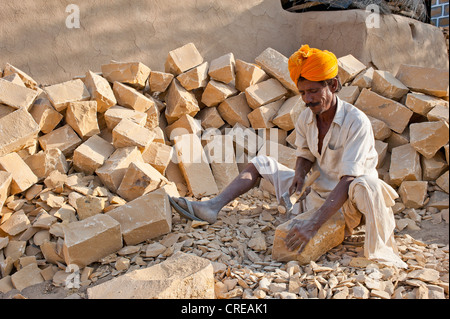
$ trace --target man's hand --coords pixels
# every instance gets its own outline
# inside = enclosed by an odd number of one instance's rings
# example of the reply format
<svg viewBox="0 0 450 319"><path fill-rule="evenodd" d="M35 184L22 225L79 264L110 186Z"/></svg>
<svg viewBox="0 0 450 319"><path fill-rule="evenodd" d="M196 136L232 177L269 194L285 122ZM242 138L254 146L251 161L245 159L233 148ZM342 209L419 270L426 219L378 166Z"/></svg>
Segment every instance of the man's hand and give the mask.
<svg viewBox="0 0 450 319"><path fill-rule="evenodd" d="M298 249L297 253L300 254L304 249L306 245L317 232L319 228L316 222L311 220L305 220L293 219L290 225L290 229L287 235L284 240L288 250L293 251Z"/></svg>

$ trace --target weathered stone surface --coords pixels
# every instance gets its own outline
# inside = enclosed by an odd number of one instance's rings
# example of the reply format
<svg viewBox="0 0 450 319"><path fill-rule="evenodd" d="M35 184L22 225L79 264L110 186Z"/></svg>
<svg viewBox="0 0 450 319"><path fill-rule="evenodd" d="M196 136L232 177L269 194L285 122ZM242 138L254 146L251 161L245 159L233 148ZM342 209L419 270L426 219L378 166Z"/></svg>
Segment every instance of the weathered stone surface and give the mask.
<svg viewBox="0 0 450 319"><path fill-rule="evenodd" d="M51 132L40 137L38 140L43 150L47 150L52 148L56 148L60 149L63 154L67 156L73 152L75 148L79 146L83 142L69 124L67 124Z"/></svg>
<svg viewBox="0 0 450 319"><path fill-rule="evenodd" d="M298 117L303 110L306 109L305 103L300 95L296 95L287 99L280 108L275 116L272 121L275 125L284 130L287 131L293 130Z"/></svg>
<svg viewBox="0 0 450 319"><path fill-rule="evenodd" d="M244 91L236 96L230 97L221 103L218 107L218 111L221 117L229 124L233 126L238 123L245 127L250 127L250 123L248 119L248 114L253 110L249 106L247 102L246 97Z"/></svg>
<svg viewBox="0 0 450 319"><path fill-rule="evenodd" d="M370 120L375 139L378 140L384 140L391 136L392 132L385 122L375 118L371 116L368 116L369 120Z"/></svg>
<svg viewBox="0 0 450 319"><path fill-rule="evenodd" d="M203 58L193 43L189 43L185 45L173 50L169 52L164 65L166 73L171 73L176 76L182 73L203 63Z"/></svg>
<svg viewBox="0 0 450 319"><path fill-rule="evenodd" d="M272 120L279 110L285 101L285 99L283 98L276 101L266 104L255 109L250 113L248 114L248 118L251 124L251 127L255 129L264 128L270 128L274 126Z"/></svg>
<svg viewBox="0 0 450 319"><path fill-rule="evenodd" d="M86 139L101 132L97 120L97 101L85 101L83 102L70 102L67 107L66 114L65 118L67 123L75 130L82 139Z"/></svg>
<svg viewBox="0 0 450 319"><path fill-rule="evenodd" d="M18 211L13 213L0 227L1 230L11 236L15 236L26 230L30 227L31 227L31 223L27 216L22 209Z"/></svg>
<svg viewBox="0 0 450 319"><path fill-rule="evenodd" d="M76 148L73 153L73 165L76 171L82 172L88 175L94 174L95 170L103 165L107 158L113 153L115 149L113 145L107 141L97 135L94 135L85 142Z"/></svg>
<svg viewBox="0 0 450 319"><path fill-rule="evenodd" d="M441 99L428 95L422 93L412 92L407 94L407 99L406 97L405 105L410 109L416 113L423 115L425 115L436 106L446 102Z"/></svg>
<svg viewBox="0 0 450 319"><path fill-rule="evenodd" d="M87 71L85 76L84 83L90 94L93 100L97 101L97 112L104 113L108 109L118 103L116 99L113 91L107 79L91 71Z"/></svg>
<svg viewBox="0 0 450 319"><path fill-rule="evenodd" d="M174 77L174 75L170 73L161 72L157 71L151 71L149 78L149 82L150 92L159 92L161 93L166 91Z"/></svg>
<svg viewBox="0 0 450 319"><path fill-rule="evenodd" d="M342 100L347 102L351 104L354 104L360 93L360 88L357 86L349 85L351 86L344 86L337 94L338 97Z"/></svg>
<svg viewBox="0 0 450 319"><path fill-rule="evenodd" d="M393 100L384 97L367 89L363 89L354 105L368 115L383 121L388 125L390 129L401 134L408 124L413 112L403 105Z"/></svg>
<svg viewBox="0 0 450 319"><path fill-rule="evenodd" d="M357 86L361 89L365 88L369 88L371 87L374 73L374 69L370 66L369 68L357 75L351 83L352 86Z"/></svg>
<svg viewBox="0 0 450 319"><path fill-rule="evenodd" d="M406 145L399 146L392 149L390 168L389 170L390 182L395 186L399 186L404 181L420 181L422 176L422 170L420 164L420 156L418 152L409 144L404 144Z"/></svg>
<svg viewBox="0 0 450 319"><path fill-rule="evenodd" d="M38 95L38 92L34 90L28 88L8 81L4 79L0 78L0 103L8 105L16 109L23 108L27 110L29 109Z"/></svg>
<svg viewBox="0 0 450 319"><path fill-rule="evenodd" d="M88 101L91 97L89 92L82 80L77 79L55 84L50 86L44 87L44 91L48 94L46 95L54 107L58 112L63 111L67 106L69 102L82 101Z"/></svg>
<svg viewBox="0 0 450 319"><path fill-rule="evenodd" d="M212 60L209 66L208 74L210 78L227 84L231 82L235 79L235 58L233 53L229 53Z"/></svg>
<svg viewBox="0 0 450 319"><path fill-rule="evenodd" d="M178 119L185 114L189 114L191 116L195 116L200 109L197 101L193 93L188 91L182 87L177 79L174 79L171 84L168 90L166 98L166 104L167 106L165 112L166 117L169 125Z"/></svg>
<svg viewBox="0 0 450 319"><path fill-rule="evenodd" d="M277 227L275 234L272 251L272 258L278 261L284 261L296 260L301 264L307 264L312 261L315 261L322 255L332 248L340 244L344 239L344 233L345 223L342 214L338 213L330 218L318 231L316 234L305 247L301 254L289 251L284 243L284 239L288 232L291 221L284 223ZM312 210L301 214L294 218L301 220L310 218L310 216L316 211Z"/></svg>
<svg viewBox="0 0 450 319"><path fill-rule="evenodd" d="M396 76L402 83L413 91L421 92L427 94L439 97L449 97L449 73L448 69L442 69L402 64L399 68Z"/></svg>
<svg viewBox="0 0 450 319"><path fill-rule="evenodd" d="M16 153L10 153L0 157L0 169L8 172L12 174L12 181L10 186L10 190L11 194L17 194L22 192L26 190L34 184L38 182L38 177L34 174L30 168L20 156Z"/></svg>
<svg viewBox="0 0 450 319"><path fill-rule="evenodd" d="M423 173L422 178L422 180L427 181L435 181L445 170L448 166L448 164L445 159L443 155L439 151L436 155L430 158L421 157L421 165Z"/></svg>
<svg viewBox="0 0 450 319"><path fill-rule="evenodd" d="M288 92L279 81L273 78L267 80L253 85L248 87L245 91L245 95L249 106L253 109L255 109L261 106L277 100L285 96Z"/></svg>
<svg viewBox="0 0 450 319"><path fill-rule="evenodd" d="M228 98L238 93L238 90L232 86L215 80L210 80L202 94L201 101L203 103L208 107L217 106Z"/></svg>
<svg viewBox="0 0 450 319"><path fill-rule="evenodd" d="M348 53L348 55L338 58L338 65L339 69L338 74L340 78L341 83L344 84L354 79L358 74L366 69L366 66L360 61L352 55Z"/></svg>
<svg viewBox="0 0 450 319"><path fill-rule="evenodd" d="M167 126L165 130L166 134L170 141L173 141L178 136L185 134L192 134L199 135L202 130L201 124L199 119L196 119L191 116L187 114L185 114L171 124Z"/></svg>
<svg viewBox="0 0 450 319"><path fill-rule="evenodd" d="M30 286L44 282L44 280L41 275L41 271L36 263L32 263L21 269L12 275L11 276L11 281L15 288L20 291Z"/></svg>
<svg viewBox="0 0 450 319"><path fill-rule="evenodd" d="M138 147L142 151L152 142L156 134L146 128L139 125L130 120L126 119L122 119L115 127L112 131L112 143L116 149L126 147L130 147L134 146Z"/></svg>
<svg viewBox="0 0 450 319"><path fill-rule="evenodd" d="M164 175L167 168L169 164L172 159L173 153L173 147L159 142L154 141L145 149L142 155L144 162L150 164L162 174Z"/></svg>
<svg viewBox="0 0 450 319"><path fill-rule="evenodd" d="M107 213L112 218L119 222L124 242L128 245L134 245L144 241L170 232L172 228L172 217L171 208L165 189L159 189L139 197Z"/></svg>
<svg viewBox="0 0 450 319"><path fill-rule="evenodd" d="M398 101L406 94L409 92L409 89L389 72L387 71L376 70L373 75L372 86L371 86L373 91L385 97Z"/></svg>
<svg viewBox="0 0 450 319"><path fill-rule="evenodd" d="M83 220L98 214L102 213L105 207L106 202L106 198L97 197L95 196L88 195L79 198L76 200L77 214L79 220Z"/></svg>
<svg viewBox="0 0 450 319"><path fill-rule="evenodd" d="M22 108L0 118L0 140L0 156L4 155L11 152L18 151L32 145L39 132L39 126L28 112Z"/></svg>
<svg viewBox="0 0 450 319"><path fill-rule="evenodd" d="M25 86L31 89L36 89L37 85L38 85L36 81L30 76L26 73L18 68L8 63L6 63L4 67L3 73L3 77L5 77L9 75L16 74L20 77ZM1 76L1 71L0 74Z"/></svg>
<svg viewBox="0 0 450 319"><path fill-rule="evenodd" d="M134 110L142 112L146 112L149 108L153 106L154 102L134 88L122 83L115 81L113 85L113 91L119 105L130 108Z"/></svg>
<svg viewBox="0 0 450 319"><path fill-rule="evenodd" d="M208 75L209 63L205 62L200 65L177 76L177 79L184 88L189 91L194 90L200 88L205 88L208 83Z"/></svg>
<svg viewBox="0 0 450 319"><path fill-rule="evenodd" d="M220 115L217 107L206 107L208 108L204 108L198 113L197 118L201 121L201 125L203 129L213 128L217 128L218 129L224 125L225 123Z"/></svg>
<svg viewBox="0 0 450 319"><path fill-rule="evenodd" d="M427 113L427 119L430 121L444 121L448 123L449 123L449 109L448 105L437 104L432 110Z"/></svg>
<svg viewBox="0 0 450 319"><path fill-rule="evenodd" d="M410 130L410 142L413 147L422 155L427 158L433 157L439 149L448 143L449 139L449 124L443 121L436 121L432 122L414 123L409 126Z"/></svg>
<svg viewBox="0 0 450 319"><path fill-rule="evenodd" d="M166 261L148 268L136 270L118 278L88 289L87 295L89 299L156 299L211 299L215 298L214 287L214 276L213 269L210 260L189 254L178 252Z"/></svg>
<svg viewBox="0 0 450 319"><path fill-rule="evenodd" d="M269 77L265 71L261 69L261 67L252 63L248 63L240 59L236 59L235 68L236 75L235 78L235 86L240 92L244 92L246 88L254 84L267 80Z"/></svg>
<svg viewBox="0 0 450 319"><path fill-rule="evenodd" d="M41 180L49 176L52 171L56 170L64 174L68 172L69 168L66 158L62 152L56 148L45 150L37 153L26 158L25 162L30 168L40 181Z"/></svg>
<svg viewBox="0 0 450 319"><path fill-rule="evenodd" d="M111 83L117 82L126 83L138 89L143 89L150 74L151 70L149 67L140 62L121 62L111 61L111 63L102 65L101 68L103 77L107 79Z"/></svg>
<svg viewBox="0 0 450 319"><path fill-rule="evenodd" d="M403 181L400 186L398 192L404 204L407 208L419 208L423 206L427 195L427 189L428 183L425 181Z"/></svg>
<svg viewBox="0 0 450 319"><path fill-rule="evenodd" d="M55 110L47 98L38 98L35 102L30 109L30 113L35 121L39 126L41 131L46 134L52 131L60 122L64 116L60 113Z"/></svg>
<svg viewBox="0 0 450 319"><path fill-rule="evenodd" d="M66 265L75 264L80 267L84 267L106 256L119 250L122 246L122 237L119 223L114 219L106 214L97 214L81 221L69 223L63 228L64 234L63 254Z"/></svg>
<svg viewBox="0 0 450 319"><path fill-rule="evenodd" d="M437 186L438 186L448 194L449 192L449 171L447 170L446 172L439 177L436 181Z"/></svg>
<svg viewBox="0 0 450 319"><path fill-rule="evenodd" d="M104 118L108 129L113 130L118 123L123 119L128 119L141 126L144 126L147 120L147 114L144 112L138 111L128 108L116 105L107 110L104 114Z"/></svg>

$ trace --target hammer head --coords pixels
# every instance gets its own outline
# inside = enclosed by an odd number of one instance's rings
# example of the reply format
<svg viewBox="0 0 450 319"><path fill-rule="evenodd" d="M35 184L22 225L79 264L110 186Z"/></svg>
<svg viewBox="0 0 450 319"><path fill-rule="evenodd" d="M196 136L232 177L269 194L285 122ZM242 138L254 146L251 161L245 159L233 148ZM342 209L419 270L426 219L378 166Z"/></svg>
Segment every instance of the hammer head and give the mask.
<svg viewBox="0 0 450 319"><path fill-rule="evenodd" d="M293 204L291 201L290 197L289 192L284 192L281 197L283 204L286 209L286 214L290 213L292 210L294 205Z"/></svg>

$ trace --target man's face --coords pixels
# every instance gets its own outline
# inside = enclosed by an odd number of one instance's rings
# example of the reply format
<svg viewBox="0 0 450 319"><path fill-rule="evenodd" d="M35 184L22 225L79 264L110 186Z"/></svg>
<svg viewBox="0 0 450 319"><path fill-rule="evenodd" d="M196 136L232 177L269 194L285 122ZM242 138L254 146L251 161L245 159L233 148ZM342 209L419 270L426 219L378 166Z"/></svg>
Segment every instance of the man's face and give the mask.
<svg viewBox="0 0 450 319"><path fill-rule="evenodd" d="M305 79L303 80L299 80L297 86L304 102L308 108L309 107L314 114L318 115L328 110L332 106L333 100L333 93L331 88L327 85L324 86L321 82L317 82L311 81Z"/></svg>

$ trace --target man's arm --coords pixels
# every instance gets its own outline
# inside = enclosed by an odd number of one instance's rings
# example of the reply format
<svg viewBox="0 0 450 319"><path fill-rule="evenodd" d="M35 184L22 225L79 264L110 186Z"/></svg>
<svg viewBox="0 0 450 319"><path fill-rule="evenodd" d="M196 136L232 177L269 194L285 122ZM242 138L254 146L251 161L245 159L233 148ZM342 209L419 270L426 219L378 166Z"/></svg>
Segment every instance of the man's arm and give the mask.
<svg viewBox="0 0 450 319"><path fill-rule="evenodd" d="M306 245L324 223L339 210L348 198L348 191L351 183L355 177L351 176L343 176L339 182L327 198L323 205L317 210L311 219L307 220L301 220L295 219L291 224L291 228L285 239L285 242L288 249L292 251L298 248L298 253L301 253Z"/></svg>

